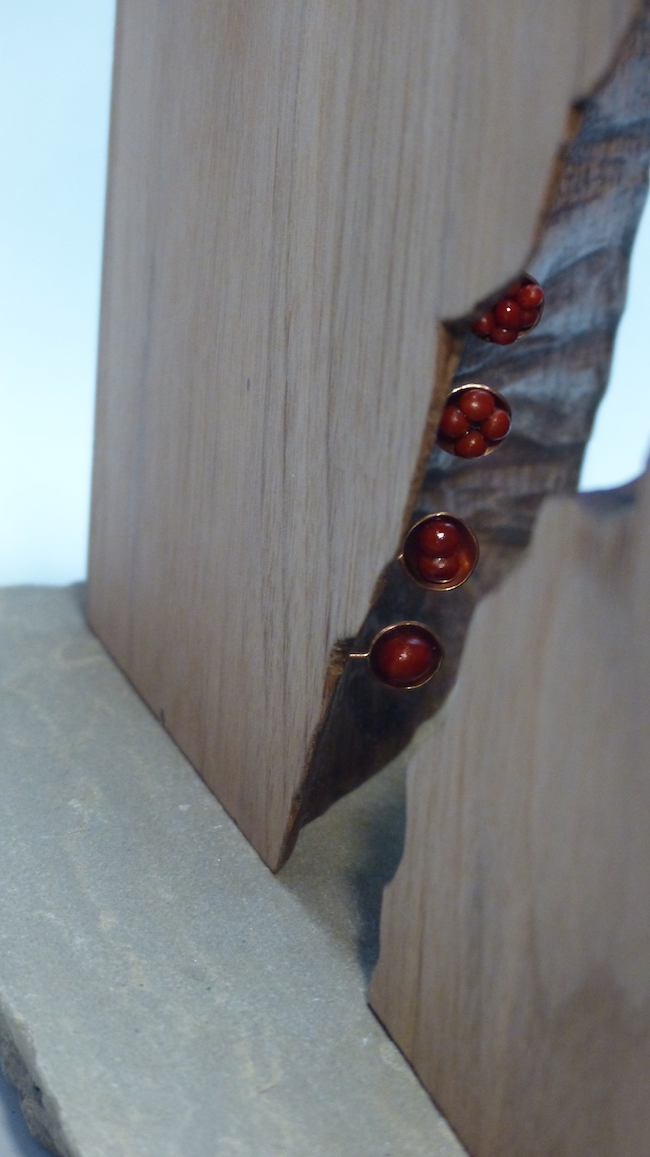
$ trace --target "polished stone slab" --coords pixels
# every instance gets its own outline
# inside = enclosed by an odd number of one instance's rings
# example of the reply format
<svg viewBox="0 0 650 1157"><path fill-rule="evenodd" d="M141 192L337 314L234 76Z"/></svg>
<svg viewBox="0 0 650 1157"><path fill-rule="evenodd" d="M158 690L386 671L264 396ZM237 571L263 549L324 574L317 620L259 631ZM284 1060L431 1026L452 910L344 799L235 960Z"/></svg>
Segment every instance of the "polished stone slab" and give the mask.
<svg viewBox="0 0 650 1157"><path fill-rule="evenodd" d="M422 1157L461 1157L462 1149L365 1003L367 980L376 956L381 891L399 859L403 823L402 768L394 766L304 830L293 858L278 878L272 876L84 625L78 588L5 588L0 593L0 1030L8 1072L21 1089L27 1118L40 1137L67 1157Z"/></svg>

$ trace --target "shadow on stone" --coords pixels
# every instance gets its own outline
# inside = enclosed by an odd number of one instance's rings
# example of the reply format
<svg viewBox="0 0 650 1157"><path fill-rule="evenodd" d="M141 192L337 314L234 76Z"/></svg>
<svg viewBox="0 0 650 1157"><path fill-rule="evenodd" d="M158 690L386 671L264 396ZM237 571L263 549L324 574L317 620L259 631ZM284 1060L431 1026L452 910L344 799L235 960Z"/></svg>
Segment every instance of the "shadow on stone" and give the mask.
<svg viewBox="0 0 650 1157"><path fill-rule="evenodd" d="M403 755L377 776L337 803L324 815L310 823L301 833L296 850L278 878L281 883L297 895L319 924L325 926L346 949L354 951L366 981L370 977L379 953L379 926L383 889L397 870L403 850L405 817L405 759Z"/></svg>

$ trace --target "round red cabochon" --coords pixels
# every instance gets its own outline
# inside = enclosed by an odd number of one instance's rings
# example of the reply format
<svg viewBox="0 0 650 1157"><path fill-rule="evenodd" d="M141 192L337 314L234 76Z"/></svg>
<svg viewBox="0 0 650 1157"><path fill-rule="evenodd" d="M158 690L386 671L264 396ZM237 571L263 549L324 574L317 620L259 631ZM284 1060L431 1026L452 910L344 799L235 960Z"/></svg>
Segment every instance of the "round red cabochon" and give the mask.
<svg viewBox="0 0 650 1157"><path fill-rule="evenodd" d="M430 630L420 623L405 622L388 627L375 638L369 654L370 665L374 675L387 686L400 689L418 687L427 682L439 669L443 656L442 646Z"/></svg>

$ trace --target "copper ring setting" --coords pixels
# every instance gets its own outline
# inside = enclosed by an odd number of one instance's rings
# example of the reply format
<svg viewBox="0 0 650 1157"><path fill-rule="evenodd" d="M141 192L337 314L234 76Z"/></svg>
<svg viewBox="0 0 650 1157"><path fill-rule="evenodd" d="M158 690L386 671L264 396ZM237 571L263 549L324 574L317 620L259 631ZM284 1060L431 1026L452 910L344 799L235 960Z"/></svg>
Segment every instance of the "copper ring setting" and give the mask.
<svg viewBox="0 0 650 1157"><path fill-rule="evenodd" d="M459 587L471 576L479 558L479 544L471 528L455 515L442 511L423 516L409 529L397 558L412 581L422 588L434 592L450 591ZM466 459L486 457L498 448L510 432L512 414L510 404L497 390L480 383L470 383L456 388L449 393L436 435L437 444L450 455ZM368 662L373 676L386 687L399 690L423 687L440 669L444 656L443 644L425 624L415 621L405 621L389 625L378 632L367 651L349 654L349 659L363 659ZM513 282L499 301L474 320L470 328L477 338L500 345L510 345L538 324L544 305L544 293L538 282L525 272Z"/></svg>

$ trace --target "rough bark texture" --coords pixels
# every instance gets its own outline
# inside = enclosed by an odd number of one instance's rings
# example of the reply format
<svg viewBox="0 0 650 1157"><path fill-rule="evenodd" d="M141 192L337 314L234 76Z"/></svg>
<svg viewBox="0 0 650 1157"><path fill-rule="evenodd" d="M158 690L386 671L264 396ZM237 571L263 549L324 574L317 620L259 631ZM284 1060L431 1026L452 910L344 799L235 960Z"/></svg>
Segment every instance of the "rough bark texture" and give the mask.
<svg viewBox="0 0 650 1157"><path fill-rule="evenodd" d="M479 538L482 555L473 577L461 588L441 595L424 591L410 581L397 561L389 564L381 578L376 599L356 639L342 642L340 652L366 650L379 629L400 619L416 619L429 625L443 642L447 658L439 675L425 687L404 693L385 689L372 678L366 664L357 660L345 664L313 759L305 789L302 822L307 822L373 774L409 742L417 726L440 708L455 680L469 619L478 600L504 577L527 547L539 505L547 495L573 493L596 411L607 384L614 337L625 302L630 253L647 192L650 151L650 9L648 5L626 38L610 73L577 111L578 129L561 153L537 243L526 268L544 285L546 304L540 325L510 348L490 345L473 336L463 320L449 327L464 334L454 386L477 381L503 392L513 407L513 429L504 447L484 460L465 462L433 448L410 524L427 512L448 511L467 520Z"/></svg>

